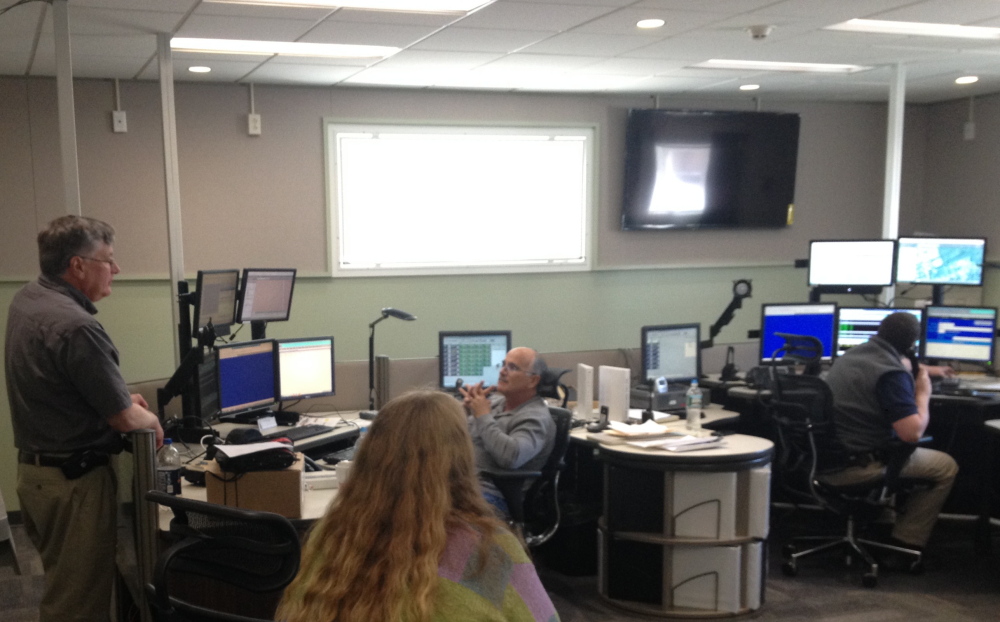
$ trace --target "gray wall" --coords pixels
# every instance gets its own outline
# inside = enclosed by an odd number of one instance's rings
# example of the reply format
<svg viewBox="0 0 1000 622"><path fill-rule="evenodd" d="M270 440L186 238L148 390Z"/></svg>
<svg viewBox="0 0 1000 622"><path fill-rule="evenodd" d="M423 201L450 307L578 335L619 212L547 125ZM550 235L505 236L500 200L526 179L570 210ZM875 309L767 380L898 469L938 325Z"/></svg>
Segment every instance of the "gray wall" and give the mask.
<svg viewBox="0 0 1000 622"><path fill-rule="evenodd" d="M394 359L434 357L437 330L508 327L517 342L549 353L636 348L642 324L701 321L706 331L729 302L733 279L753 278L754 294L716 343L745 342L747 330L758 326L760 303L805 300L805 271L792 269L792 260L806 256L809 239L880 236L886 106L875 104L770 103L764 109L794 111L802 115L795 225L778 231L618 232L625 110L650 105L649 98L256 86L256 109L263 117L263 137L251 138L244 132L248 100L245 86L177 84L177 116L186 270L255 266L295 266L301 270L291 321L269 326L269 337L335 335L338 361L357 361L367 358L367 325L383 306L396 306L419 316L417 323L387 321L378 326L377 351ZM443 121L489 123L582 123L598 127L597 269L586 273L397 277L334 279L328 276L322 119L382 121ZM156 83L123 83L122 106L128 113L128 134L110 132L113 87L109 81L78 80L76 98L83 213L112 222L119 231L116 254L124 268L113 296L99 304L101 320L121 350L123 370L128 381L169 376L173 368L159 92ZM54 81L42 79L0 78L0 320L4 321L12 293L37 272L34 234L61 209ZM930 146L938 114L951 115L949 105L909 111L904 172L903 229L929 226L920 205L948 180L930 154L953 145ZM0 404L0 482L15 510L13 444L5 393ZM661 100L661 107L751 108L750 103Z"/></svg>

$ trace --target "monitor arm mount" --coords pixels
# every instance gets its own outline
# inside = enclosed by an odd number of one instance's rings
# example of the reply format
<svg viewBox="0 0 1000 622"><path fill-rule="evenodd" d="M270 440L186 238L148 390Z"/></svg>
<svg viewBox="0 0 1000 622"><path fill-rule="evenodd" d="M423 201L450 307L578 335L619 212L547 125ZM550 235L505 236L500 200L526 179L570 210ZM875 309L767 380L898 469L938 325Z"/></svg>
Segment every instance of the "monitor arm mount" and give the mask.
<svg viewBox="0 0 1000 622"><path fill-rule="evenodd" d="M713 325L710 327L709 338L701 342L700 347L706 349L714 346L714 338L720 333L722 329L732 321L736 310L741 308L743 299L751 297L752 287L750 279L739 279L733 283L733 298L727 307Z"/></svg>

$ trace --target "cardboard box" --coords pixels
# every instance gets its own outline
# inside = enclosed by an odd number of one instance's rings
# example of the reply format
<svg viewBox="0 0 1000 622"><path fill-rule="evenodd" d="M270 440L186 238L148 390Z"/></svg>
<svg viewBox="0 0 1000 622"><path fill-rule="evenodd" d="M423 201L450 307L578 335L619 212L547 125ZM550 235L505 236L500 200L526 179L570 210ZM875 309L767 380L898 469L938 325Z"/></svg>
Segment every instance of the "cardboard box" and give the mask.
<svg viewBox="0 0 1000 622"><path fill-rule="evenodd" d="M239 474L223 472L215 460L208 461L206 469L206 489L208 502L245 509L277 513L291 519L302 518L303 473L304 462L301 453L296 453L296 462L284 470L256 471Z"/></svg>

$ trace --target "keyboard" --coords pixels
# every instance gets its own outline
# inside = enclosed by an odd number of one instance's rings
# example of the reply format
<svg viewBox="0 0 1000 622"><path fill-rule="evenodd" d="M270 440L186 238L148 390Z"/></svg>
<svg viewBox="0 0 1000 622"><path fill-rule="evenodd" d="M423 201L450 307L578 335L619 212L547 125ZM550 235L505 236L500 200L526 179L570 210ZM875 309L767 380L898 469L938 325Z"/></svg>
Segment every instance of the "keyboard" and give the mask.
<svg viewBox="0 0 1000 622"><path fill-rule="evenodd" d="M263 441L274 440L280 438L286 438L294 442L302 441L306 439L333 431L334 427L318 424L307 424L269 433L261 436Z"/></svg>

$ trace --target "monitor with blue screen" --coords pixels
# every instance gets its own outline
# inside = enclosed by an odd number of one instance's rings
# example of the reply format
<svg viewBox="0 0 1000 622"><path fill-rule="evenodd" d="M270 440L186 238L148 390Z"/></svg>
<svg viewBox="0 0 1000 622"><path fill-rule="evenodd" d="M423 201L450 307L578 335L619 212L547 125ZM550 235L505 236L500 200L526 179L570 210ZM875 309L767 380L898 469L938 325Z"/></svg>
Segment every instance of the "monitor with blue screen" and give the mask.
<svg viewBox="0 0 1000 622"><path fill-rule="evenodd" d="M928 306L925 311L921 355L928 358L935 359L972 362L991 365L993 359L995 338L997 326L997 309L980 307Z"/></svg>
<svg viewBox="0 0 1000 622"><path fill-rule="evenodd" d="M485 386L496 385L506 354L511 348L511 331L441 331L439 337L440 386L446 389L455 389L459 384L463 386L483 382Z"/></svg>
<svg viewBox="0 0 1000 622"><path fill-rule="evenodd" d="M901 282L935 285L959 285L982 286L986 242L985 238L943 238L901 237L898 241L896 281Z"/></svg>
<svg viewBox="0 0 1000 622"><path fill-rule="evenodd" d="M644 380L648 380L663 377L669 382L678 383L687 382L700 376L700 324L672 325L646 326L641 328L642 367Z"/></svg>
<svg viewBox="0 0 1000 622"><path fill-rule="evenodd" d="M762 316L760 346L760 360L762 364L774 364L780 362L780 358L776 360L774 354L785 345L785 340L775 333L782 333L813 336L819 339L822 345L821 361L832 361L833 354L836 318L836 303L791 303L789 304L762 304Z"/></svg>
<svg viewBox="0 0 1000 622"><path fill-rule="evenodd" d="M225 415L264 409L276 403L274 342L270 340L260 340L216 347L216 358L219 395L219 413Z"/></svg>
<svg viewBox="0 0 1000 622"><path fill-rule="evenodd" d="M922 310L916 309L840 307L838 311L838 324L836 356L842 356L848 349L866 342L877 333L879 326L884 318L893 313L900 312L908 312L915 316L919 323L922 319Z"/></svg>

